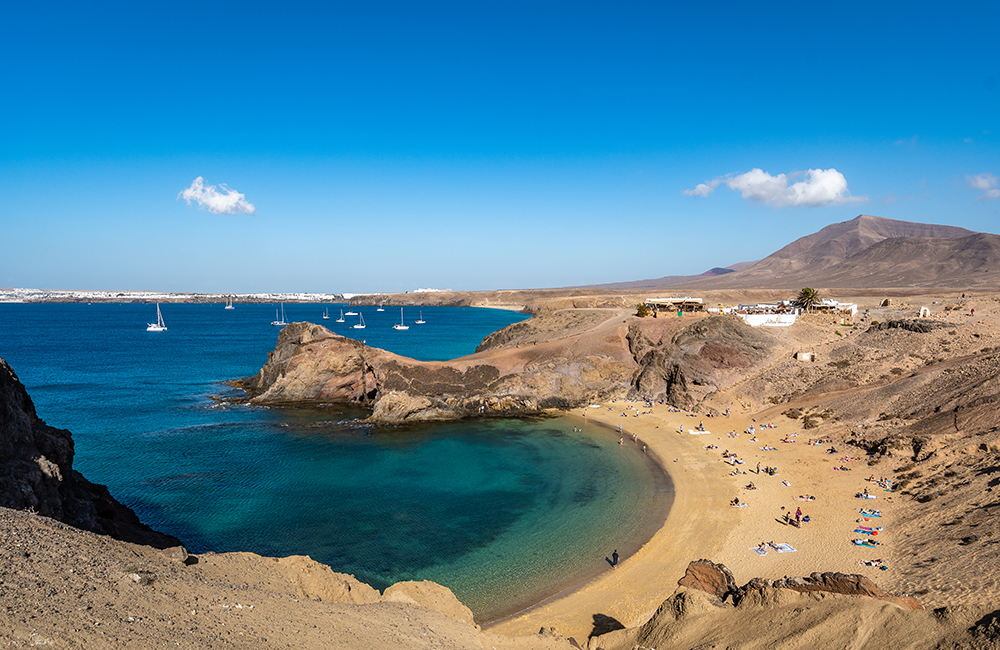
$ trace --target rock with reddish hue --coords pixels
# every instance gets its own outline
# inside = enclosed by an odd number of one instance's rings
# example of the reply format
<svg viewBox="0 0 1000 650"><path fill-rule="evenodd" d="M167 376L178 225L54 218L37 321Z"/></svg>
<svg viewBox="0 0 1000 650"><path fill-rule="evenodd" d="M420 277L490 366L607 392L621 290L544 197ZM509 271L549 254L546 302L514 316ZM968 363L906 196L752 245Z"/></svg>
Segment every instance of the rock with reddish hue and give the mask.
<svg viewBox="0 0 1000 650"><path fill-rule="evenodd" d="M713 595L721 600L725 599L727 595L736 592L737 586L732 572L724 565L715 563L705 559L701 559L690 563L684 576L678 581L678 585L693 589L697 589Z"/></svg>
<svg viewBox="0 0 1000 650"><path fill-rule="evenodd" d="M837 572L812 573L809 577L800 577L786 578L774 581L760 578L755 578L736 591L733 599L738 602L754 591L758 591L768 588L793 590L801 593L820 592L854 596L863 596L886 601L905 609L914 610L924 610L923 605L916 599L910 596L886 593L867 577L857 574L845 574Z"/></svg>
<svg viewBox="0 0 1000 650"><path fill-rule="evenodd" d="M373 422L447 420L479 415L524 415L550 408L570 408L624 395L648 397L682 405L702 398L718 386L735 380L746 368L762 362L775 341L769 333L752 329L737 318L714 316L687 325L680 319L640 319L612 310L585 313L549 312L501 330L488 338L475 354L443 362L419 362L335 334L311 323L294 323L283 329L266 365L254 376L231 383L249 392L253 404L276 404L350 402L373 407Z"/></svg>

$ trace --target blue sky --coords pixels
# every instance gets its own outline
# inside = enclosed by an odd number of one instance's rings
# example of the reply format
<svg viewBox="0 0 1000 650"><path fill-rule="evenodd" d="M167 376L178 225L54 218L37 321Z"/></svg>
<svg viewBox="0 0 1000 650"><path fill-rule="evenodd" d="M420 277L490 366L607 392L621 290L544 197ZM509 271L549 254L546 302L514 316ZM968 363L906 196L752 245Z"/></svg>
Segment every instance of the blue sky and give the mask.
<svg viewBox="0 0 1000 650"><path fill-rule="evenodd" d="M861 213L1000 233L1000 56L996 34L1000 3L837 3L713 3L375 2L357 3L6 3L0 10L0 286L72 289L141 289L186 291L377 292L433 287L475 290L566 286L691 274L764 256L799 237Z"/></svg>

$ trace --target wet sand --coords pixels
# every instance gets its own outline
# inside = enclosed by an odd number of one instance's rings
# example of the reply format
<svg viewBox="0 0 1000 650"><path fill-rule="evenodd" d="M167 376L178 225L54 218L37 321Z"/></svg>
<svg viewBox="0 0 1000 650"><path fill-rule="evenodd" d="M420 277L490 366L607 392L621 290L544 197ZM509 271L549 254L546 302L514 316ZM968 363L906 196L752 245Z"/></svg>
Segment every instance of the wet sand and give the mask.
<svg viewBox="0 0 1000 650"><path fill-rule="evenodd" d="M889 547L865 548L851 544L861 507L882 508L884 517L859 524L882 527L890 522L891 496L868 482L865 464L839 462L840 454L827 454L828 445L807 446L808 436L790 420L779 416L773 429L758 429L755 443L745 431L753 423L751 413L733 413L731 417L714 417L671 411L670 407L618 400L595 408L577 409L570 413L588 426L600 424L613 428L613 436L622 425L626 445L648 446L668 471L675 489L674 501L663 527L635 554L622 557L620 564L568 594L488 627L493 632L511 635L534 634L544 625L579 640L589 637L596 621L608 622L606 616L627 627L643 624L675 589L689 562L704 558L727 565L741 584L755 577L779 578L821 571L861 573L877 581L885 576L879 569L859 566L858 560L889 557ZM751 549L763 541L791 543L797 552L781 553L771 550L763 558ZM784 524L783 514L800 506L812 521L800 528ZM853 495L866 487L879 497L872 501L857 500ZM727 449L744 461L742 465L729 465L721 455ZM755 474L758 461L763 467L778 466L778 475ZM711 434L693 435L688 432L701 422ZM734 496L748 504L744 509L729 506ZM795 496L809 494L817 498L811 502L796 501ZM783 443L779 440L794 433L794 443ZM850 467L852 471L832 471L832 466ZM743 489L752 481L756 490Z"/></svg>

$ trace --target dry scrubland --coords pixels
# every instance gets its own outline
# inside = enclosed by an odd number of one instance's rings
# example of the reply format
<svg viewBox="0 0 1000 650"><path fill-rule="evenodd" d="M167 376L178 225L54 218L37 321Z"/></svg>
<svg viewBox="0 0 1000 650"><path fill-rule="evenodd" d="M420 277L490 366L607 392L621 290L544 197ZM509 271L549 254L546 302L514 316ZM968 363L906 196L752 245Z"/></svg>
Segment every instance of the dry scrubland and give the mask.
<svg viewBox="0 0 1000 650"><path fill-rule="evenodd" d="M575 407L567 411L585 426L625 432L621 453L655 453L674 478L677 495L666 525L643 549L591 583L515 618L478 631L451 595L426 585L403 585L382 595L304 558L268 559L246 554L205 555L186 565L157 551L80 531L36 515L3 509L3 640L14 646L96 647L497 648L594 648L790 647L1000 648L998 569L1000 493L1000 299L990 294L963 299L951 296L909 296L881 308L873 295L858 299L871 315L844 324L830 317L808 317L792 328L764 331L704 318L634 319L624 311L605 314L539 309L555 318L550 328L543 319L496 334L481 353L499 361L505 351L519 358L540 348L561 329L578 338L558 349L570 349L604 326L629 350L617 363L632 363L631 388L600 397L600 408ZM737 584L824 572L862 574L886 591L914 595L927 609L913 612L885 600L821 592L803 593L758 582L733 605L733 596L676 585L691 561L702 557L730 568ZM625 399L658 389L692 412ZM874 549L852 545L858 526L882 527ZM791 544L796 552L758 554L751 549L763 541ZM800 528L785 524L782 516L800 506L811 520ZM891 493L866 480L872 476L894 481ZM857 508L878 508L883 517L863 520ZM778 475L756 474L757 463L778 468ZM798 351L816 352L814 363L793 358ZM854 497L866 488L879 498L867 502ZM734 452L743 464L727 464L722 452ZM916 318L921 306L931 307L931 318ZM701 421L710 434L689 435ZM881 559L885 570L858 562ZM758 426L755 441L745 430ZM737 496L746 508L731 508Z"/></svg>

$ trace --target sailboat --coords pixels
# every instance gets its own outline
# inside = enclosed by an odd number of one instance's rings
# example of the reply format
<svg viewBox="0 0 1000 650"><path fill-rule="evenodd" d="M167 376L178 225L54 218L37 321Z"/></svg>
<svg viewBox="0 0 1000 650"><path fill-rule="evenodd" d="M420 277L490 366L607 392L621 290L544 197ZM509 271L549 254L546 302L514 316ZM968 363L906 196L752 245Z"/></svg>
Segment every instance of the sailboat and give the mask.
<svg viewBox="0 0 1000 650"><path fill-rule="evenodd" d="M234 306L232 300L232 296L227 296L227 302L225 308L225 309L230 310L234 309Z"/></svg>
<svg viewBox="0 0 1000 650"><path fill-rule="evenodd" d="M287 325L285 321L285 316L283 308L283 303L281 303L280 311L281 315L279 320L278 314L278 310L276 308L276 319L270 324L273 326L283 327Z"/></svg>
<svg viewBox="0 0 1000 650"><path fill-rule="evenodd" d="M345 315L350 316L358 315L358 312L356 312L352 310L349 307L349 309L345 314Z"/></svg>
<svg viewBox="0 0 1000 650"><path fill-rule="evenodd" d="M336 322L341 323L345 322L343 309L341 311L340 318L337 319Z"/></svg>
<svg viewBox="0 0 1000 650"><path fill-rule="evenodd" d="M156 332L166 331L167 329L164 323L160 308L157 302L157 323L147 323L147 331Z"/></svg>
<svg viewBox="0 0 1000 650"><path fill-rule="evenodd" d="M420 317L418 320L414 321L416 325L417 324L424 324L425 322L422 318L422 309L420 312Z"/></svg>
<svg viewBox="0 0 1000 650"><path fill-rule="evenodd" d="M393 329L398 330L408 330L410 327L405 325L403 319L403 309L401 306L401 323L393 325Z"/></svg>
<svg viewBox="0 0 1000 650"><path fill-rule="evenodd" d="M331 319L330 318L328 311L329 312L328 308L326 308L322 317L322 319L327 320Z"/></svg>
<svg viewBox="0 0 1000 650"><path fill-rule="evenodd" d="M363 316L359 315L360 322L357 324L353 325L354 330L355 329L363 329L366 327L363 320Z"/></svg>
<svg viewBox="0 0 1000 650"><path fill-rule="evenodd" d="M385 311L384 310L384 306L380 304L377 309L376 311L381 312Z"/></svg>

